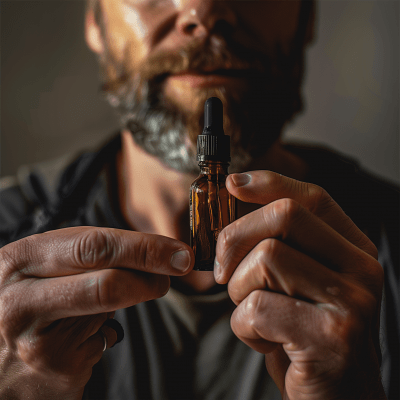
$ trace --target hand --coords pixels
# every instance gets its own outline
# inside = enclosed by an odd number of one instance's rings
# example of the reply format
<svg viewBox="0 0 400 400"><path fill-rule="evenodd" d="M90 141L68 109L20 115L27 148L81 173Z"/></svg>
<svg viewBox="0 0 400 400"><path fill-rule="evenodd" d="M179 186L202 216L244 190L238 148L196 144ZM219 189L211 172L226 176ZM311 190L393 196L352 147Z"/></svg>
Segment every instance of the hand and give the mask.
<svg viewBox="0 0 400 400"><path fill-rule="evenodd" d="M84 227L76 227L57 230L31 236L10 244L0 249L0 398L35 399L81 399L84 388L91 375L93 366L101 358L103 350L103 338L98 331L107 318L112 316L115 310L160 297L168 291L170 283L169 275L183 275L193 267L193 254L189 246L176 240L161 236L113 229ZM117 340L116 332L108 327L103 327L110 348Z"/></svg>
<svg viewBox="0 0 400 400"><path fill-rule="evenodd" d="M244 343L265 355L267 369L280 390L284 399L380 399L385 397L380 379L379 366L380 353L379 342L379 315L384 272L377 260L377 248L354 224L328 194L318 186L293 180L270 171L254 171L247 174L231 174L227 180L227 189L241 201L262 204L263 207L239 219L225 228L218 238L215 274L216 281L221 284L228 283L228 293L237 306L231 318L231 325L234 332ZM249 182L241 187L238 180L248 177Z"/></svg>

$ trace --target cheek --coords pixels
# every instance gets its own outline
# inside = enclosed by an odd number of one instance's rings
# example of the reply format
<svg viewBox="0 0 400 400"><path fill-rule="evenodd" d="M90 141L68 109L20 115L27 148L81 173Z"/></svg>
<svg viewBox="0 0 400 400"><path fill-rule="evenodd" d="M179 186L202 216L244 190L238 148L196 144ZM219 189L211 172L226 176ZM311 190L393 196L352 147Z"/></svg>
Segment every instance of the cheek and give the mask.
<svg viewBox="0 0 400 400"><path fill-rule="evenodd" d="M232 5L236 10L242 24L248 32L251 32L253 37L261 44L267 47L267 51L274 51L276 44L280 44L281 48L286 52L289 51L291 42L295 35L297 30L301 3L299 0L281 0L279 1L257 1L233 2Z"/></svg>
<svg viewBox="0 0 400 400"><path fill-rule="evenodd" d="M144 38L147 34L146 26L142 22L139 13L131 7L124 5L117 1L104 1L102 5L107 34L107 41L108 48L114 59L125 64L128 69L134 69L145 57L148 52L144 42Z"/></svg>
<svg viewBox="0 0 400 400"><path fill-rule="evenodd" d="M127 29L131 31L136 40L143 41L147 36L149 31L148 26L144 23L138 10L131 7L124 5L122 11L124 21L127 26Z"/></svg>

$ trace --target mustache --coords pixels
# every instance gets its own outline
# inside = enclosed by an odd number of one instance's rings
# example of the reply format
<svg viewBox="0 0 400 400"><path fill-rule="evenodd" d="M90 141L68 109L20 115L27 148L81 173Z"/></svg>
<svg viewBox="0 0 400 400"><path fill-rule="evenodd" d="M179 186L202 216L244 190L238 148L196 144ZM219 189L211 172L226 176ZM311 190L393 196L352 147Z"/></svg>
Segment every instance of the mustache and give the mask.
<svg viewBox="0 0 400 400"><path fill-rule="evenodd" d="M140 87L143 83L148 82L160 83L169 75L174 74L178 74L189 71L194 72L209 73L217 71L223 71L227 74L232 73L240 74L241 73L249 75L254 78L264 76L271 68L271 58L265 54L238 43L234 43L221 36L213 36L201 43L192 43L185 47L180 49L166 51L162 51L150 56L145 60L138 67L133 70L126 70L126 62L117 62L111 59L107 60L119 71L117 80L107 82L102 85L102 91L107 92L115 92L123 85L130 81L134 82L136 87Z"/></svg>

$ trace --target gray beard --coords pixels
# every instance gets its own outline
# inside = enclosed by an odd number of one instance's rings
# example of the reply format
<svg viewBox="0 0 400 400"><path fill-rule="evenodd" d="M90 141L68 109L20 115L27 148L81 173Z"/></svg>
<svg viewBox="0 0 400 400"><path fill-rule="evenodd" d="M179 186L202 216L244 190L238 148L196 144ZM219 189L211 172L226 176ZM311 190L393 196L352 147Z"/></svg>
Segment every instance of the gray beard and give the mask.
<svg viewBox="0 0 400 400"><path fill-rule="evenodd" d="M290 54L285 54L278 48L269 56L250 49L248 45L228 35L212 38L208 47L196 48L186 53L188 59L180 57L173 62L170 55L148 61L147 69L153 70L146 76L135 78L126 69L125 61L119 62L114 59L107 45L104 52L99 58L103 79L102 90L109 102L118 112L122 130L129 129L135 142L148 153L157 157L168 167L184 173L196 174L198 170L195 145L196 137L202 130L202 112L193 117L186 116L163 96L162 85L159 78L160 74L181 71L189 68L195 70L207 65L223 65L226 60L235 67L248 65L263 73L250 79L248 93L237 93L221 88L204 93L203 104L197 104L199 111L208 97L215 96L220 98L224 105L224 121L225 133L231 136L231 155L230 172L239 172L248 170L253 161L262 158L273 143L277 141L285 124L303 109L300 90L303 73L303 60L305 47L311 39L307 37L307 29L313 22L313 2L303 1L299 26ZM107 71L107 65L112 66L118 78L110 83ZM103 38L107 39L107 29L101 17L99 22Z"/></svg>
<svg viewBox="0 0 400 400"><path fill-rule="evenodd" d="M199 170L195 146L187 136L187 127L184 116L177 110L167 104L165 99L160 99L160 89L157 84L146 82L140 85L131 82L125 84L119 88L117 93L106 93L107 100L118 111L121 127L130 131L135 142L148 153L156 157L166 166L183 173L198 174ZM243 172L254 158L249 152L239 146L234 146L231 150L230 172ZM199 123L199 134L202 129ZM142 100L138 100L138 92L140 96ZM154 86L152 90L149 89Z"/></svg>
<svg viewBox="0 0 400 400"><path fill-rule="evenodd" d="M109 102L118 112L122 129L128 129L132 134L134 141L147 152L156 157L168 167L184 173L195 174L199 171L197 163L195 142L198 134L202 133L204 116L203 112L204 102L211 96L219 97L224 105L224 123L225 133L231 137L231 155L230 172L241 172L248 169L254 161L261 158L278 139L285 123L289 121L302 107L300 90L303 68L303 51L286 57L278 48L275 55L268 57L260 54L260 60L252 53L252 65L257 67L252 74L248 76L248 88L244 91L234 87L228 88L222 87L205 90L194 99L193 109L198 111L193 115L186 115L164 95L163 86L164 75L162 70L157 74L153 71L142 73L130 73L126 71L124 62L116 62L107 52L101 62L102 66L112 65L119 78L114 82L106 82L103 86L103 92ZM210 48L209 55L205 52L198 51L199 61L194 66L202 65L210 60L220 60L222 50ZM150 66L157 65L157 60L147 62ZM228 58L233 58L228 51ZM242 65L238 60L237 65Z"/></svg>

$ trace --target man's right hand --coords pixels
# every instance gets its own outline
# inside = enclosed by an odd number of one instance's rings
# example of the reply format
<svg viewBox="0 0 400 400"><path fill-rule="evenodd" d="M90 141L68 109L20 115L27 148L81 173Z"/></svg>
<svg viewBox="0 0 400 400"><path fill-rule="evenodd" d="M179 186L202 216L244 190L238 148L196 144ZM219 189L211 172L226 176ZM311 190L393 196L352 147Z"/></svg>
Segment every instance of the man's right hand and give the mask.
<svg viewBox="0 0 400 400"><path fill-rule="evenodd" d="M0 249L0 399L81 399L85 386L91 375L93 365L99 361L102 355L104 343L99 329L115 310L160 297L166 294L170 285L169 275L184 275L193 268L194 258L190 247L179 241L162 236L107 228L76 227L57 230L31 236L7 245ZM103 328L107 335L108 347L116 342L116 333L110 328Z"/></svg>

